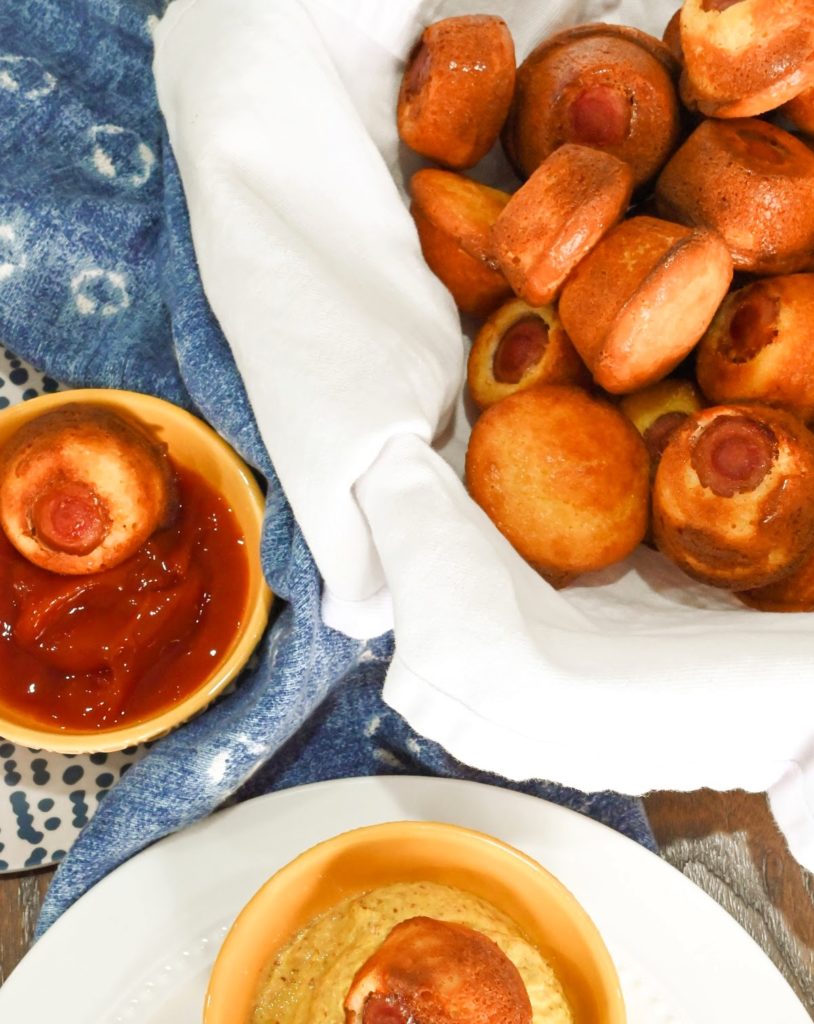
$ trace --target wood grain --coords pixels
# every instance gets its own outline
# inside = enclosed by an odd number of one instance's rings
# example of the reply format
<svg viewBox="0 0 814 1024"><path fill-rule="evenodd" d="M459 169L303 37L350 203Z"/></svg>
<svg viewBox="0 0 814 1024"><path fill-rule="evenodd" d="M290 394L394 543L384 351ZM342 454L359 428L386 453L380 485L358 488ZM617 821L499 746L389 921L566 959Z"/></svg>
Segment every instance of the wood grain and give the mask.
<svg viewBox="0 0 814 1024"><path fill-rule="evenodd" d="M0 876L0 986L4 983L13 968L20 960L31 944L39 909L55 869L46 869L33 873Z"/></svg>
<svg viewBox="0 0 814 1024"><path fill-rule="evenodd" d="M702 790L690 793L654 793L645 798L645 804L662 856L719 902L763 948L798 995L809 1014L814 1020L814 877L795 861L774 821L764 795L738 791L727 793Z"/></svg>

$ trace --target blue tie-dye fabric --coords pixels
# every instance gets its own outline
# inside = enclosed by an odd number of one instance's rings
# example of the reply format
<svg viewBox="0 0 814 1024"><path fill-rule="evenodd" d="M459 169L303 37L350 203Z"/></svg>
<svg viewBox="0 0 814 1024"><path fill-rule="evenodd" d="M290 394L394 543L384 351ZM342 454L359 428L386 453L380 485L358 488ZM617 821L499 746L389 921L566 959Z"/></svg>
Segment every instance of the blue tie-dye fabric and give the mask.
<svg viewBox="0 0 814 1024"><path fill-rule="evenodd" d="M196 266L181 183L156 103L151 70L151 25L164 11L161 0L0 0L0 341L54 377L72 385L120 387L153 393L192 408L212 423L269 482L263 557L266 574L282 608L235 692L154 746L109 794L56 873L39 924L40 933L86 889L128 857L155 840L210 813L221 802L319 779L382 773L433 774L501 782L457 763L436 745L415 735L381 700L380 690L394 641L390 634L363 644L329 630L320 622L320 578L263 446L227 344L204 298ZM588 795L540 782L512 786L579 809L652 847L652 837L638 801L609 793Z"/></svg>

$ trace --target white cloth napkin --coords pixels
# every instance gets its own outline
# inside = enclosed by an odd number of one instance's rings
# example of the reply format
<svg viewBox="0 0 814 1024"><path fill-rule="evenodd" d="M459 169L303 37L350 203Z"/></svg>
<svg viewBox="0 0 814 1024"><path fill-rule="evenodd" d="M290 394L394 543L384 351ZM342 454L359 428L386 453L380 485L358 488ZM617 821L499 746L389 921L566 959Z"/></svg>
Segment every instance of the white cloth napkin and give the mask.
<svg viewBox="0 0 814 1024"><path fill-rule="evenodd" d="M466 494L460 474L469 425L461 394L466 346L451 298L423 263L403 185L418 162L399 148L393 111L404 59L424 24L454 13L490 11L506 17L521 59L544 34L578 21L617 21L660 35L677 0L489 0L283 0L176 0L156 30L156 76L159 98L185 186L204 289L235 354L270 455L325 581L324 619L351 636L371 636L395 627L396 653L385 684L384 698L416 728L465 762L516 779L540 777L588 790L613 789L637 795L653 788L769 790L774 813L798 861L814 870L814 618L752 612L726 595L693 583L646 548L621 565L557 593L527 567ZM506 174L498 152L478 172Z"/></svg>

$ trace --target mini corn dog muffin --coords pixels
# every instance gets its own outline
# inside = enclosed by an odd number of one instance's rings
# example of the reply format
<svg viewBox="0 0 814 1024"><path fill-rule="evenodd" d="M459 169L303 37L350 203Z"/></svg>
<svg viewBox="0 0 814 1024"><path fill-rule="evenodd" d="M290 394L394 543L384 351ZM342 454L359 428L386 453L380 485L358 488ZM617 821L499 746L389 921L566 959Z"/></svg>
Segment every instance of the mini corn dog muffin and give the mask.
<svg viewBox="0 0 814 1024"><path fill-rule="evenodd" d="M661 215L688 225L709 227L719 232L726 242L736 269L763 274L792 273L805 267L814 249L814 153L797 138L777 126L754 118L728 121L704 120L664 167L656 186L656 204Z"/></svg>
<svg viewBox="0 0 814 1024"><path fill-rule="evenodd" d="M652 490L653 534L657 547L691 577L717 587L741 591L766 586L785 577L801 563L814 541L814 438L801 421L786 411L756 404L736 404L710 407L689 418L672 436L662 454Z"/></svg>
<svg viewBox="0 0 814 1024"><path fill-rule="evenodd" d="M814 612L814 548L811 548L802 563L788 575L776 582L763 587L736 593L737 597L746 605L759 611L780 612Z"/></svg>
<svg viewBox="0 0 814 1024"><path fill-rule="evenodd" d="M485 322L476 336L468 359L467 380L470 393L476 404L483 409L517 391L542 384L589 383L588 371L570 341L553 306L532 307L520 299L513 299L499 307Z"/></svg>
<svg viewBox="0 0 814 1024"><path fill-rule="evenodd" d="M65 575L83 575L111 568L133 555L157 529L168 522L176 508L175 474L167 457L166 447L133 420L104 408L77 402L68 404L28 421L8 439L0 454L0 523L9 540L26 559L45 570Z"/></svg>
<svg viewBox="0 0 814 1024"><path fill-rule="evenodd" d="M620 400L619 407L632 422L643 438L651 460L651 472L654 474L664 448L675 431L689 416L699 411L703 405L700 393L693 382L684 378L666 378L641 390L625 396Z"/></svg>
<svg viewBox="0 0 814 1024"><path fill-rule="evenodd" d="M570 272L626 211L633 188L633 175L630 166L608 153L578 145L566 144L547 157L509 201L496 220L492 232L493 250L502 271L516 294L532 305L543 305L553 300Z"/></svg>
<svg viewBox="0 0 814 1024"><path fill-rule="evenodd" d="M705 331L726 292L732 276L732 263L722 239L714 232L703 228L693 229L647 216L638 216L623 222L611 230L576 268L563 289L558 308L565 329L598 384L610 393L621 394L638 390L665 376L684 358Z"/></svg>
<svg viewBox="0 0 814 1024"><path fill-rule="evenodd" d="M644 537L648 516L648 457L643 441L629 420L607 401L594 398L576 386L544 385L513 394L487 409L473 426L466 457L466 480L471 495L520 554L552 584L561 587L581 573L605 567L626 557Z"/></svg>
<svg viewBox="0 0 814 1024"><path fill-rule="evenodd" d="M452 172L428 168L415 172L410 183L412 201L410 209L416 225L424 257L428 265L447 287L462 312L480 316L488 315L498 304L512 294L512 289L499 269L492 250L491 228L510 198L508 194Z"/></svg>
<svg viewBox="0 0 814 1024"><path fill-rule="evenodd" d="M513 40L502 18L489 15L469 15L448 18L427 27L409 57L402 80L397 107L398 136L413 150L451 168L464 169L473 166L487 153L497 139L506 117L513 94L516 68Z"/></svg>
<svg viewBox="0 0 814 1024"><path fill-rule="evenodd" d="M814 82L814 0L685 0L680 15L680 34L685 66L680 86L682 98L688 107L718 118L747 117L775 109Z"/></svg>
<svg viewBox="0 0 814 1024"><path fill-rule="evenodd" d="M603 150L630 164L636 187L654 176L675 147L679 129L679 107L674 82L679 68L668 48L659 40L633 28L604 24L578 25L546 39L535 48L518 68L515 93L502 138L507 156L523 178L528 176L560 145L571 142Z"/></svg>
<svg viewBox="0 0 814 1024"><path fill-rule="evenodd" d="M806 89L781 107L779 112L784 116L800 131L808 135L814 135L814 86Z"/></svg>
<svg viewBox="0 0 814 1024"><path fill-rule="evenodd" d="M787 408L805 421L814 420L814 274L799 274L762 279L728 295L698 347L696 362L696 376L702 391L712 402L721 403L742 400L754 400Z"/></svg>

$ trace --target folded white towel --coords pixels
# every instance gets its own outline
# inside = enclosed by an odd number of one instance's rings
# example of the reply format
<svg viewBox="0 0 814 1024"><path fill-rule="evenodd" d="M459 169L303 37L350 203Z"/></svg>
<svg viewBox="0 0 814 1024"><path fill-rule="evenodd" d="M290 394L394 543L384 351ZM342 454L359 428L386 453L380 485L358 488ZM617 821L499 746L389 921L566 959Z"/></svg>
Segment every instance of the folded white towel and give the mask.
<svg viewBox="0 0 814 1024"><path fill-rule="evenodd" d="M556 593L524 563L466 494L460 472L469 427L460 397L466 346L452 300L424 264L406 201L404 178L417 162L399 149L393 111L404 59L423 25L451 14L488 10L506 17L521 57L546 33L577 21L613 20L661 35L676 0L491 1L347 0L242 0L177 0L157 30L156 76L159 96L185 186L203 285L238 361L266 444L325 581L324 619L349 635L370 636L395 626L396 654L385 685L385 699L417 728L463 761L514 779L538 776L582 788L641 793L654 788L769 789L774 810L798 860L814 869L814 618L750 612L725 595L693 583L644 548L624 564Z"/></svg>

